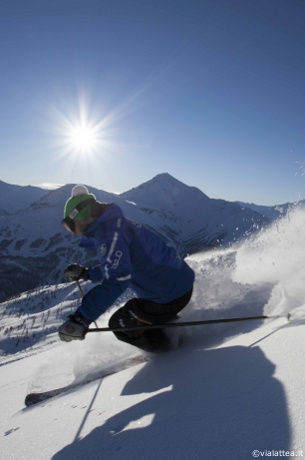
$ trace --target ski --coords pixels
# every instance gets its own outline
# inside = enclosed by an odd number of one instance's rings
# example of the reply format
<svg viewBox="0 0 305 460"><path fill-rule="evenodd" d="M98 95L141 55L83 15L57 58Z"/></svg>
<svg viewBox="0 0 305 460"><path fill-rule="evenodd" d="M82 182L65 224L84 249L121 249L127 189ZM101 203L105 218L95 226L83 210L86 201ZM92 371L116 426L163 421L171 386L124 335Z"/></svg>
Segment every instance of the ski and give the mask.
<svg viewBox="0 0 305 460"><path fill-rule="evenodd" d="M138 364L147 362L149 358L141 354L139 354L122 360L99 371L97 371L87 375L86 377L79 381L75 381L67 385L52 390L41 392L35 392L27 394L25 401L25 406L30 406L44 401L72 390L96 380L109 376L121 371L129 368Z"/></svg>

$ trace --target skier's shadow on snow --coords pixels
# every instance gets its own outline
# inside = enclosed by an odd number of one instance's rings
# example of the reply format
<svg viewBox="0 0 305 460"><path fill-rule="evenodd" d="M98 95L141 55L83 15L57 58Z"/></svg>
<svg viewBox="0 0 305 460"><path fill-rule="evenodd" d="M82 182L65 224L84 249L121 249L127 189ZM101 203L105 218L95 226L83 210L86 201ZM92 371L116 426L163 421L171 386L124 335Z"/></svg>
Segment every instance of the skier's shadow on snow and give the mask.
<svg viewBox="0 0 305 460"><path fill-rule="evenodd" d="M92 460L125 458L123 460L140 459L207 459L211 460L223 458L238 460L251 459L253 451L290 450L290 427L284 390L280 382L273 377L275 367L265 356L259 347L249 347L235 346L209 350L193 349L189 348L158 357L148 363L125 385L122 394L129 395L147 393L144 400L110 417L103 425L96 428L84 438L66 446L54 456L52 460L84 459L88 458ZM96 408L102 410L99 406L104 398L99 398ZM148 393L163 390L153 396Z"/></svg>

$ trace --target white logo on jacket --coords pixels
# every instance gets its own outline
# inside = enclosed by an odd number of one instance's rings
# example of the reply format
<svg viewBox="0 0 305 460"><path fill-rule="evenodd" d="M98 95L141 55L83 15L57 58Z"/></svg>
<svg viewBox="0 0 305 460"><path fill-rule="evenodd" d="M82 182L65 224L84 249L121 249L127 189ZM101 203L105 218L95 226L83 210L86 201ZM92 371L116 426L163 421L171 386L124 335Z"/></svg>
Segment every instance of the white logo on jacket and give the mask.
<svg viewBox="0 0 305 460"><path fill-rule="evenodd" d="M111 266L112 269L117 269L119 265L121 258L123 254L124 253L120 250L116 250L118 251L115 251L114 255L115 257L113 262Z"/></svg>

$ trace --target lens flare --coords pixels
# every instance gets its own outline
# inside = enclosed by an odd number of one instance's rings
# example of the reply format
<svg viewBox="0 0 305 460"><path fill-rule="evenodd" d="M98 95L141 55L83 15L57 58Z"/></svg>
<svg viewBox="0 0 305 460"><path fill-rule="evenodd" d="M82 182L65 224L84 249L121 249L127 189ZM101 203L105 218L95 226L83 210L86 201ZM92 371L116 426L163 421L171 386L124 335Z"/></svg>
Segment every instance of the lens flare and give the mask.
<svg viewBox="0 0 305 460"><path fill-rule="evenodd" d="M99 139L99 134L95 128L85 123L73 126L72 125L67 134L67 141L76 152L86 154L90 153L97 147Z"/></svg>

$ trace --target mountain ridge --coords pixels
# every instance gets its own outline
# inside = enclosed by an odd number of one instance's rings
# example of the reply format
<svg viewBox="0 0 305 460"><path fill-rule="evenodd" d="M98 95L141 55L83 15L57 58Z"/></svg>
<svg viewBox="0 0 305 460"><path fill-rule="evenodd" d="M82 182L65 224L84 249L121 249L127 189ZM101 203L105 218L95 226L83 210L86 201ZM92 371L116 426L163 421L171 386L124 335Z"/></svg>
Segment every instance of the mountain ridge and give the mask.
<svg viewBox="0 0 305 460"><path fill-rule="evenodd" d="M0 216L4 214L11 214L21 209L30 205L34 201L41 198L46 191L41 188L29 185L27 186L23 186L8 184L0 180ZM20 202L23 204L20 206Z"/></svg>
<svg viewBox="0 0 305 460"><path fill-rule="evenodd" d="M5 210L9 213L9 207L11 207L13 202L11 192L23 203L14 211L24 209L32 203L38 201L42 198L57 191L68 187L72 187L79 183L69 183L59 187L49 190L38 186L28 185L25 186L7 183L7 182L0 180L0 211ZM185 184L168 173L164 172L158 174L151 179L120 194L104 191L95 187L90 186L90 184L83 184L92 189L97 190L100 192L106 193L112 196L118 196L124 198L124 197L145 186L161 179L172 180L176 183L194 190L198 191L209 199L220 199L218 198L211 198L195 186L190 186ZM233 202L232 202L252 209L258 209L262 210L275 208L284 209L292 205L294 203L290 202L277 204L273 206L260 205L255 203L249 203L238 200ZM34 197L28 199L31 201L28 205L24 205L22 198L25 196L29 195L33 193ZM224 199L222 201L230 202Z"/></svg>

